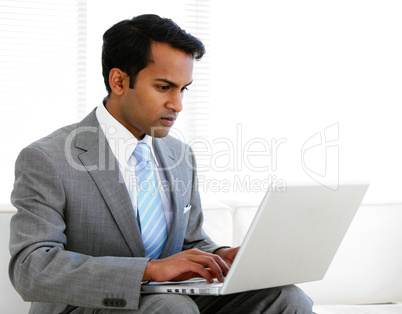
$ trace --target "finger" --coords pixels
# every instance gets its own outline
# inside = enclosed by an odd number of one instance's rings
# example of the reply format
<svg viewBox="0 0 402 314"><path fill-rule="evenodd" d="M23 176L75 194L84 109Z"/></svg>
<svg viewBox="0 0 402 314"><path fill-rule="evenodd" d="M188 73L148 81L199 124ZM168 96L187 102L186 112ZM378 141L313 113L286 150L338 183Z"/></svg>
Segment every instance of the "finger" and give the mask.
<svg viewBox="0 0 402 314"><path fill-rule="evenodd" d="M215 261L218 265L223 275L226 276L229 270L229 266L226 262L226 261L221 258L220 256L213 254L213 257Z"/></svg>
<svg viewBox="0 0 402 314"><path fill-rule="evenodd" d="M202 277L208 281L209 283L213 283L214 281L214 275L215 273L211 270L207 268L198 263L192 263L192 267L193 267L191 278L198 277Z"/></svg>
<svg viewBox="0 0 402 314"><path fill-rule="evenodd" d="M227 263L230 268L231 266L232 265L235 258L238 252L240 247L235 247L237 248L234 248L229 251L227 256L226 259L224 259Z"/></svg>
<svg viewBox="0 0 402 314"><path fill-rule="evenodd" d="M193 249L186 252L192 253L195 255L201 256L205 256L211 258L213 258L215 262L219 265L220 271L221 272L226 276L229 270L229 266L227 264L219 255L205 252L201 251L197 249ZM211 267L212 269L214 268L212 267Z"/></svg>
<svg viewBox="0 0 402 314"><path fill-rule="evenodd" d="M214 278L217 278L219 282L223 282L224 280L224 274L220 265L213 256L199 255L198 256L192 255L194 256L189 256L188 259L197 264L203 269L201 275L205 278L210 282L212 281L207 278L211 276L210 274L212 273ZM222 267L227 267L226 263L222 262ZM205 267L209 268L210 270L209 272ZM210 275L206 276L206 271Z"/></svg>

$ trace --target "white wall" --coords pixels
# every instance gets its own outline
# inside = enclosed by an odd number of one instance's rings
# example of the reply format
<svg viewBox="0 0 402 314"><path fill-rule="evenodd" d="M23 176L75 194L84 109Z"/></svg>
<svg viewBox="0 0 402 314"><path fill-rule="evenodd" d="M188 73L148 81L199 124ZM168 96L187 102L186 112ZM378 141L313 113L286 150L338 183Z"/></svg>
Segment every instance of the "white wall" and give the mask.
<svg viewBox="0 0 402 314"><path fill-rule="evenodd" d="M271 168L273 157L268 154L263 143L252 148L261 152L261 156L250 159L254 165L271 166L268 171L253 171L243 162L236 164L234 172L205 173L210 176L235 184L234 177L248 175L262 182L271 176L276 176L276 180L294 181L338 179L368 179L372 183L365 201L370 203L401 202L402 148L401 142L402 126L398 112L402 102L402 58L402 18L402 3L398 1L363 0L319 1L251 1L246 2L236 1L213 1L213 16L214 24L213 57L214 63L212 116L214 129L213 138L224 138L241 147L237 130L241 124L243 148L248 141L261 137L269 143L273 140L285 140L276 151L276 169ZM225 149L224 144L215 145L215 155ZM240 152L233 157L239 159ZM221 163L226 162L222 156Z"/></svg>
<svg viewBox="0 0 402 314"><path fill-rule="evenodd" d="M211 198L245 196L260 198L269 183L282 183L286 181L368 179L372 182L365 203L401 202L402 182L398 179L402 171L402 147L399 143L402 128L397 111L402 102L402 96L400 92L402 67L401 19L402 5L399 1L360 0L328 2L319 0L267 2L253 0L247 1L212 1L212 42L206 49L212 60L211 116L212 136L205 142L193 143L198 154L201 193ZM87 67L87 112L96 107L106 93L101 73L100 57L103 31L119 20L150 12L171 17L181 25L185 0L175 0L175 6L165 1L142 2L125 0L107 1L88 0ZM8 199L11 190L13 162L7 157L8 169L1 202ZM33 118L28 115L15 123ZM55 120L49 115L47 119L50 123ZM180 119L197 118L185 117L185 112ZM41 117L49 113L40 111Z"/></svg>

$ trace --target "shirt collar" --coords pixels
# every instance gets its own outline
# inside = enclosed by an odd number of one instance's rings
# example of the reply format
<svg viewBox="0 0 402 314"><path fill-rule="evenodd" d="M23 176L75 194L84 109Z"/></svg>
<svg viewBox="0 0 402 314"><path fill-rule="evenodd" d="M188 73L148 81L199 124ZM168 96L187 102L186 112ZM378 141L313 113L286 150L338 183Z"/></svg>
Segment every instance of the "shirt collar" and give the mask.
<svg viewBox="0 0 402 314"><path fill-rule="evenodd" d="M96 116L102 130L105 136L114 155L118 161L121 166L126 165L138 142L135 136L129 131L118 121L110 114L102 103L96 108ZM145 135L141 142L148 144L151 150L151 155L153 160L157 166L159 166L152 144L153 140L151 136Z"/></svg>

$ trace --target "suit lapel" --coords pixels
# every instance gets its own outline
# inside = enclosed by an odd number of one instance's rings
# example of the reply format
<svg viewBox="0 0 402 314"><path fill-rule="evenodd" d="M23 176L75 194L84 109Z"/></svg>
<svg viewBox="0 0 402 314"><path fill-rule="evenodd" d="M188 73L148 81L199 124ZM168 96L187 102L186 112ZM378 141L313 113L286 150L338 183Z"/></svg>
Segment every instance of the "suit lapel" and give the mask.
<svg viewBox="0 0 402 314"><path fill-rule="evenodd" d="M183 234L184 234L182 221L184 205L182 199L177 191L178 186L183 178L178 164L178 161L168 145L166 145L164 139L159 139L153 138L153 144L155 152L158 156L169 184L169 187L172 199L172 203L174 214L172 223L166 244L161 256L161 258L176 254L182 250L183 242Z"/></svg>
<svg viewBox="0 0 402 314"><path fill-rule="evenodd" d="M132 252L133 256L145 256L145 249L141 239L141 235L133 210L132 204L123 180L121 176L118 164L99 125L94 111L78 125L75 146L84 150L78 157L93 179L111 212L128 246Z"/></svg>

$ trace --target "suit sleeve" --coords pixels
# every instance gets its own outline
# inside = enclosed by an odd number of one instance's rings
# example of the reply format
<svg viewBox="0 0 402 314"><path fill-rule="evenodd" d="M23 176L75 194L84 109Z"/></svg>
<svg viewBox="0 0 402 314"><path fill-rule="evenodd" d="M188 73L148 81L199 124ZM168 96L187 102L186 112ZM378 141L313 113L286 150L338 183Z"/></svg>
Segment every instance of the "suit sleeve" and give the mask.
<svg viewBox="0 0 402 314"><path fill-rule="evenodd" d="M11 258L9 269L10 278L15 288L26 301L70 304L75 306L95 308L109 308L114 306L123 309L138 309L139 303L141 281L148 259L144 258L102 256L95 257L66 250L68 240L66 236L65 210L67 200L63 186L63 181L52 160L44 151L37 147L30 147L23 150L17 159L15 173L15 182L11 200L17 211L11 222L10 250Z"/></svg>

